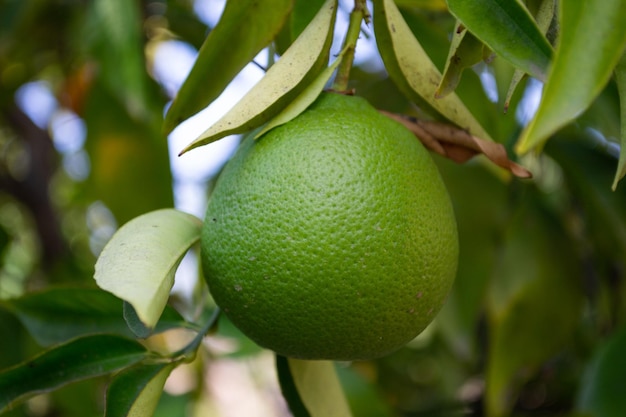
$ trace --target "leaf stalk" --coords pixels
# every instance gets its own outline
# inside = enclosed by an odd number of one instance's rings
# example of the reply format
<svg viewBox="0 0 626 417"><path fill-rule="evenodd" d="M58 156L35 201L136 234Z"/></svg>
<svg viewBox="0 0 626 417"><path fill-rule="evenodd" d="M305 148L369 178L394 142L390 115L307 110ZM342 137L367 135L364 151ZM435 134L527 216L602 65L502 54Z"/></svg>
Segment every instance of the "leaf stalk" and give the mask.
<svg viewBox="0 0 626 417"><path fill-rule="evenodd" d="M205 336L211 332L217 325L217 322L221 314L221 310L217 307L207 322L190 343L180 350L174 353L170 356L175 361L192 362L195 358L198 350Z"/></svg>

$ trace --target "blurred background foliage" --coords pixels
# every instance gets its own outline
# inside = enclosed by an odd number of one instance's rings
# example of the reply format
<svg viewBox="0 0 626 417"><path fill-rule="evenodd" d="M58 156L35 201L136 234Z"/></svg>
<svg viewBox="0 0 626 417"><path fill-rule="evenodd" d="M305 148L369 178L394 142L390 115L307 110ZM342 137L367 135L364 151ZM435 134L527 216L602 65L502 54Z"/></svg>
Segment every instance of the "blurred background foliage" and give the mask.
<svg viewBox="0 0 626 417"><path fill-rule="evenodd" d="M461 166L434 156L450 192L459 225L461 254L457 281L445 307L432 326L401 351L380 360L337 365L355 416L424 416L491 415L614 416L626 414L626 326L626 196L623 183L613 193L610 188L617 163L620 107L615 82L611 82L588 111L553 137L541 155L529 155L519 161L534 173L534 180L503 179L479 159ZM163 112L177 89L155 72L156 51L173 42L197 51L211 27L201 10L222 8L216 0L29 0L0 0L0 369L20 362L42 349L26 329L28 323L9 306L11 301L51 288L94 288L93 265L105 242L120 225L149 210L175 206L177 186L182 180L173 169L170 155L178 152L161 133ZM159 416L208 415L288 415L273 374L271 354L256 347L224 320L217 335L208 338L206 353L172 374L155 415ZM533 80L524 80L505 115L503 103L514 68L497 58L488 66L482 63L465 72L457 91L491 135L511 150L541 87ZM105 377L74 384L51 394L36 397L6 415L11 416L102 416ZM445 64L454 19L446 12L443 0L397 1L411 28L440 70ZM358 60L350 85L379 108L411 114L417 113L387 78L376 56ZM172 304L188 315L206 295L200 285L174 296ZM148 342L157 347L176 345L185 334L165 333ZM202 174L194 197L204 201L213 176ZM351 8L349 0L339 2L344 16ZM362 42L372 42L373 31L366 28ZM194 152L209 160L213 155L203 148ZM181 64L172 58L169 66Z"/></svg>

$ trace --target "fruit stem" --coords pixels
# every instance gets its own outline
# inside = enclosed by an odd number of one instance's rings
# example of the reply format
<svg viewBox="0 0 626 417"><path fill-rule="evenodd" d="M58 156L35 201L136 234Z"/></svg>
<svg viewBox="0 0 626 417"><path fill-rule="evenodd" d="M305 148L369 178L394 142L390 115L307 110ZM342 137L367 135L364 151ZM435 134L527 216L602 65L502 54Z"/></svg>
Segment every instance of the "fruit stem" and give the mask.
<svg viewBox="0 0 626 417"><path fill-rule="evenodd" d="M350 15L349 24L342 48L346 50L337 70L332 89L336 91L343 92L348 90L348 85L350 73L353 64L356 46L361 30L361 23L364 19L367 25L369 22L370 14L367 8L366 0L355 0L353 9Z"/></svg>
<svg viewBox="0 0 626 417"><path fill-rule="evenodd" d="M221 314L221 309L216 308L206 324L200 330L191 342L180 350L172 354L171 357L175 360L181 360L188 363L194 361L197 351L206 335L217 326L217 322Z"/></svg>

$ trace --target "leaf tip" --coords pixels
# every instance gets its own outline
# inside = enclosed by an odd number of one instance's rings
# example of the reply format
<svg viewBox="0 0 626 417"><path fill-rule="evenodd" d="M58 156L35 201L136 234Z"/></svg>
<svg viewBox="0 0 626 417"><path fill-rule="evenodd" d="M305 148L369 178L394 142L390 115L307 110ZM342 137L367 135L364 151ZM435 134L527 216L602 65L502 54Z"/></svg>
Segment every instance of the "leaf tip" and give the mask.
<svg viewBox="0 0 626 417"><path fill-rule="evenodd" d="M611 189L614 193L615 192L621 179L624 177L624 174L619 175L619 173L616 173L616 175L612 184Z"/></svg>
<svg viewBox="0 0 626 417"><path fill-rule="evenodd" d="M179 157L188 152L202 145L203 144L197 141L194 141L188 145L179 152L177 156Z"/></svg>

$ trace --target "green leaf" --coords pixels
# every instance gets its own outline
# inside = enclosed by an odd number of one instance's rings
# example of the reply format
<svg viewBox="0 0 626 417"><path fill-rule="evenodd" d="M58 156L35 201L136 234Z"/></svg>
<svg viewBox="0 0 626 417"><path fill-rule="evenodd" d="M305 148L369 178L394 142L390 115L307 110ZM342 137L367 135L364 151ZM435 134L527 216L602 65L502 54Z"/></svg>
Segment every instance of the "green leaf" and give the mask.
<svg viewBox="0 0 626 417"><path fill-rule="evenodd" d="M311 417L348 417L352 416L340 383L335 370L333 362L327 361L312 361L287 358L293 381L303 403L308 411Z"/></svg>
<svg viewBox="0 0 626 417"><path fill-rule="evenodd" d="M276 63L269 69L265 75L231 110L184 149L179 153L182 154L196 147L204 145L232 134L242 133L257 128L277 114L291 102L319 73L327 65L329 51L332 41L334 24L337 6L337 0L327 0L314 18L296 40Z"/></svg>
<svg viewBox="0 0 626 417"><path fill-rule="evenodd" d="M435 98L441 98L454 91L459 83L463 71L467 68L469 68L483 60L484 56L484 45L473 35L463 28L461 24L457 23L453 36L443 76L435 93Z"/></svg>
<svg viewBox="0 0 626 417"><path fill-rule="evenodd" d="M535 19L538 27L543 34L546 34L556 13L556 0L542 0ZM516 68L510 83L505 100L504 107L505 111L507 111L513 95L518 85L527 75L527 73L520 69Z"/></svg>
<svg viewBox="0 0 626 417"><path fill-rule="evenodd" d="M504 237L487 299L489 327L489 355L487 365L485 401L487 416L496 417L508 415L524 382L531 378L540 365L562 349L570 342L579 323L584 299L581 284L580 268L571 260L576 258L575 248L559 224L559 220L543 209L534 189L523 196L524 203L515 214Z"/></svg>
<svg viewBox="0 0 626 417"><path fill-rule="evenodd" d="M346 50L344 49L336 58L334 62L317 76L315 80L304 89L301 94L285 107L282 111L269 121L265 127L254 137L257 139L272 129L290 121L300 114L313 103L323 90L325 86L338 66Z"/></svg>
<svg viewBox="0 0 626 417"><path fill-rule="evenodd" d="M152 332L152 329L146 326L141 320L138 316L137 313L131 304L125 301L123 303L123 317L128 328L136 337L141 338L145 338L149 337Z"/></svg>
<svg viewBox="0 0 626 417"><path fill-rule="evenodd" d="M26 332L21 324L14 315L4 308L6 306L0 303L0 336L0 353L0 370L6 368L24 360L26 355L26 346L30 345Z"/></svg>
<svg viewBox="0 0 626 417"><path fill-rule="evenodd" d="M163 387L170 373L178 365L175 363L158 363L154 364L139 364L123 371L115 376L108 388L106 398L105 417L148 417L153 415L162 393Z"/></svg>
<svg viewBox="0 0 626 417"><path fill-rule="evenodd" d="M560 30L553 62L550 69L539 107L536 114L519 139L515 149L519 154L524 153L535 147L542 146L553 133L580 115L598 95L607 83L624 50L626 43L626 27L623 23L626 19L626 0L589 0L585 1L566 1L560 3Z"/></svg>
<svg viewBox="0 0 626 417"><path fill-rule="evenodd" d="M96 335L72 340L65 344L54 347L27 361L0 372L0 413L15 405L19 402L34 395L52 391L70 383L110 373L129 366L147 358L149 354L143 346L134 340L112 335Z"/></svg>
<svg viewBox="0 0 626 417"><path fill-rule="evenodd" d="M93 43L91 53L98 59L99 73L109 89L113 91L127 112L135 116L146 116L148 108L144 104L148 102L147 88L148 78L143 57L142 23L139 3L122 0L96 0L91 3L93 17L88 24L89 35L87 39Z"/></svg>
<svg viewBox="0 0 626 417"><path fill-rule="evenodd" d="M460 127L470 130L474 135L488 140L492 139L455 93L451 93L440 99L435 98L436 90L442 76L411 31L396 6L392 0L374 0L374 28L379 51L390 77L402 92L411 100L421 106L434 111Z"/></svg>
<svg viewBox="0 0 626 417"><path fill-rule="evenodd" d="M197 325L185 321L181 315L173 308L167 305L165 307L155 327L153 328L148 327L141 321L133 307L129 303L124 301L122 304L122 316L126 329L130 331L131 335L140 338L146 338L153 334L165 331L174 328L183 328L198 329Z"/></svg>
<svg viewBox="0 0 626 417"><path fill-rule="evenodd" d="M108 292L93 288L50 288L42 291L27 294L22 297L2 302L20 321L28 330L35 340L42 346L48 346L66 341L75 337L99 333L111 333L126 336L133 336L122 316L122 301ZM162 331L175 327L190 327L173 308L167 308L157 326L156 331Z"/></svg>
<svg viewBox="0 0 626 417"><path fill-rule="evenodd" d="M226 6L218 23L210 33L200 49L197 59L188 76L179 91L168 111L164 123L164 132L169 133L181 122L210 104L226 87L238 72L256 56L279 32L292 8L292 0L239 0L226 2Z"/></svg>
<svg viewBox="0 0 626 417"><path fill-rule="evenodd" d="M97 289L50 288L42 291L27 294L22 297L7 301L6 305L18 318L40 345L47 346L63 342L75 337L95 333L113 333L131 336L121 315L122 311L122 302L110 293Z"/></svg>
<svg viewBox="0 0 626 417"><path fill-rule="evenodd" d="M470 361L477 356L482 347L476 337L476 323L480 322L484 316L485 296L497 257L496 250L500 242L495 238L500 232L502 225L500 219L506 218L506 204L510 192L509 185L489 173L483 166L476 165L440 164L438 166L453 204L457 224L460 248L457 275L454 284L445 304L437 317L437 328L447 338L457 357Z"/></svg>
<svg viewBox="0 0 626 417"><path fill-rule="evenodd" d="M302 32L321 8L325 0L293 0L294 5L291 12L285 24L275 40L275 44L278 52L281 56Z"/></svg>
<svg viewBox="0 0 626 417"><path fill-rule="evenodd" d="M447 6L445 0L395 0L396 5L400 8L411 8L443 12L447 10Z"/></svg>
<svg viewBox="0 0 626 417"><path fill-rule="evenodd" d="M599 146L596 138L590 138L573 126L556 134L554 138L547 144L545 152L558 163L563 171L567 187L571 192L579 210L579 214L584 225L586 241L594 247L595 257L606 257L615 262L618 268L626 268L626 216L626 193L613 192L607 187L599 187L598 184L608 183L614 174L614 157L608 154Z"/></svg>
<svg viewBox="0 0 626 417"><path fill-rule="evenodd" d="M552 54L552 47L537 26L534 20L526 8L518 0L478 0L474 1L458 0L446 0L450 11L479 39L500 56L524 71L539 79L544 81Z"/></svg>
<svg viewBox="0 0 626 417"><path fill-rule="evenodd" d="M160 133L162 108L158 100L151 100L150 105L154 112L148 121L135 117L124 108L125 104L97 79L90 88L82 116L86 122L87 134L85 148L88 152L90 169L88 178L80 192L89 201L102 202L113 214L118 224L122 224L139 215L160 208L173 206L172 179L167 143ZM120 66L119 59L116 63L116 68Z"/></svg>
<svg viewBox="0 0 626 417"><path fill-rule="evenodd" d="M478 75L475 71L465 71L454 93L459 97L466 108L471 110L471 114L482 127L495 139L500 142L514 134L518 135L519 129L514 117L493 117L499 112L498 105L487 97L483 84ZM414 36L418 39L431 60L440 71L444 70L450 47L450 34L454 29L456 20L446 12L440 19L433 20L430 14L414 9L403 10L402 15ZM498 77L499 68L511 66L501 60L493 61L494 75ZM493 164L487 163L487 159L482 157L477 160L493 170ZM502 176L503 172L500 168L496 168L495 175ZM399 108L395 112L406 112L406 109ZM380 96L372 101L381 100ZM427 111L429 106L422 109ZM504 91L500 96L504 97ZM432 117L437 118L436 114Z"/></svg>
<svg viewBox="0 0 626 417"><path fill-rule="evenodd" d="M620 99L620 135L621 137L620 154L617 168L612 186L612 190L615 191L619 182L626 174L626 52L621 58L615 69L615 78L617 83Z"/></svg>
<svg viewBox="0 0 626 417"><path fill-rule="evenodd" d="M594 416L609 417L621 417L626 415L626 398L624 394L626 366L626 327L623 327L606 342L598 348L584 373L577 399L577 410Z"/></svg>
<svg viewBox="0 0 626 417"><path fill-rule="evenodd" d="M353 367L351 366L341 365L336 367L339 379L343 387L353 415L360 417L397 417L397 413L393 410L389 400L381 393L380 387L376 385L377 378L365 374L358 369L358 365Z"/></svg>
<svg viewBox="0 0 626 417"><path fill-rule="evenodd" d="M112 293L131 304L142 323L149 328L154 328L168 300L170 291L173 285L175 272L184 255L199 239L202 222L194 216L174 209L162 209L145 214L130 221L119 229L105 247L96 263L95 270L95 280L101 288Z"/></svg>

